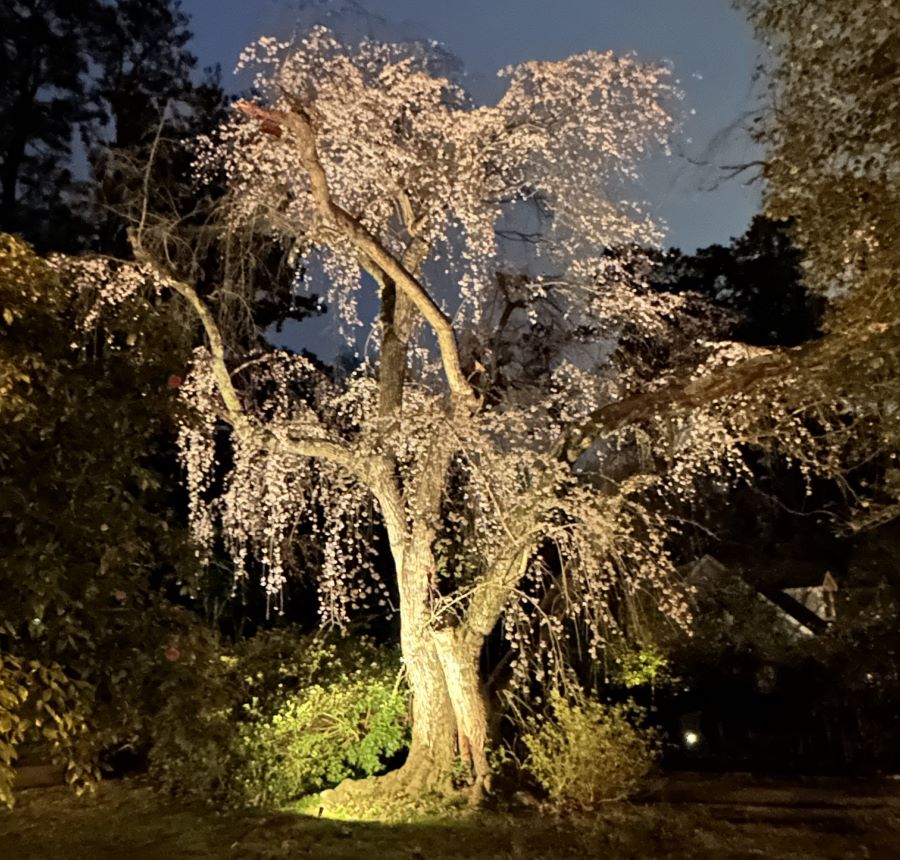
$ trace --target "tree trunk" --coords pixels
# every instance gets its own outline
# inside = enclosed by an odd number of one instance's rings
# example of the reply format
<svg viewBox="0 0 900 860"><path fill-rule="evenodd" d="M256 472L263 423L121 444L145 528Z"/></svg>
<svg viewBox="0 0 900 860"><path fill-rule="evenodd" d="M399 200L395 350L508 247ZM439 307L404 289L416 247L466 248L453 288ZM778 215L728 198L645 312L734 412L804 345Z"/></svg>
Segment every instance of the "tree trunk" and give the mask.
<svg viewBox="0 0 900 860"><path fill-rule="evenodd" d="M433 589L436 573L434 556L431 549L433 534L426 528L414 528L395 558L398 562L398 578L401 620L401 648L412 697L412 736L407 760L401 768L375 780L345 780L337 789L320 795L325 808L362 809L375 797L380 802L392 797L418 798L428 794L449 796L455 791L453 775L459 775L460 767L471 776L469 802L478 802L491 785L487 759L488 735L488 710L479 675L479 657L484 637L479 634L466 635L464 628L434 629L432 607ZM389 527L389 535L399 536L395 529Z"/></svg>
<svg viewBox="0 0 900 860"><path fill-rule="evenodd" d="M412 738L407 762L394 777L400 789L410 793L429 790L445 793L452 789L452 774L460 766L472 776L472 799L476 801L491 784L487 760L488 734L487 704L479 677L479 660L483 637L465 634L462 628L435 630L431 603L436 572L431 545L432 536L425 530L414 529L398 572L401 618L401 646L412 696Z"/></svg>
<svg viewBox="0 0 900 860"><path fill-rule="evenodd" d="M490 790L490 771L487 758L488 739L488 706L480 676L480 654L484 638L461 627L453 627L437 631L433 635L455 719L457 749L461 763L469 772L473 780L473 800L479 800L483 792Z"/></svg>
<svg viewBox="0 0 900 860"><path fill-rule="evenodd" d="M404 553L398 574L401 622L401 649L412 696L412 738L404 776L415 783L430 782L436 785L449 780L455 757L454 729L455 725L453 710L431 630L431 590L435 569L429 534L413 529L413 536Z"/></svg>

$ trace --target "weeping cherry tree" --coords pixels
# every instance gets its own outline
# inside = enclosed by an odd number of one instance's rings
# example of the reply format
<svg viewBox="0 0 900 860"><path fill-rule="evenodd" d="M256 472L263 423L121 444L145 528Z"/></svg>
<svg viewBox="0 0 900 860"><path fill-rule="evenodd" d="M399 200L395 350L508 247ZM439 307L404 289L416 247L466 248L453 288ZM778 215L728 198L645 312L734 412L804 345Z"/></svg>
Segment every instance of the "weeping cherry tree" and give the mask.
<svg viewBox="0 0 900 860"><path fill-rule="evenodd" d="M498 325L493 284L499 263L498 231L529 203L547 214L541 252L552 268L581 289L557 288L573 326L608 302L599 273L612 277L616 262L600 259L604 248L654 242L658 232L639 208L620 198L646 148L663 144L671 121L662 103L670 90L665 69L609 54L587 53L559 62L531 63L505 70L508 90L494 107L475 107L461 89L435 72L436 55L420 47L367 42L349 49L319 29L295 45L264 39L245 53L243 63L258 65L259 102L239 102L233 118L204 151L202 168L226 173L235 223L263 223L323 272L328 296L348 334L358 326L357 301L366 272L378 287L381 308L371 336L378 347L345 386L335 386L299 357L271 351L252 371L273 384L264 402L243 397L222 338L206 308L188 293L204 321L210 349L200 354L185 392L208 421L184 430L196 534L209 542L219 520L240 567L247 552L265 559L268 587L278 590L286 574L285 539L300 517L317 521L325 555L318 586L323 623L341 624L364 601L388 602L390 589L369 563L365 539L373 515L384 524L396 573L403 657L412 693L412 745L407 763L397 777L407 790L446 779L457 755L470 770L477 790L489 783L487 706L478 669L482 646L499 622L515 648L525 646L542 577L541 550L549 539L559 549L570 583L564 613L580 615L598 634L607 614L611 588L653 586L674 614L684 609L666 582L666 564L648 511L631 502L629 486L607 495L582 486L552 449L563 427L600 402L602 380L571 365L559 367L546 389L488 404L489 335ZM224 416L234 430L235 464L217 512L201 500L212 471L214 421ZM525 283L518 298L527 314L550 285ZM562 631L562 617L545 614L543 621Z"/></svg>
<svg viewBox="0 0 900 860"><path fill-rule="evenodd" d="M649 594L662 615L684 625L689 614L667 547L666 499L684 504L702 479L725 484L744 472L740 446L785 437L803 463L815 460L823 443L792 405L794 356L715 341L713 322L692 310L690 298L650 290L640 249L658 243L662 234L632 197L637 168L647 152L665 146L676 94L665 67L591 51L559 61L530 62L505 69L506 91L495 105L477 106L442 70L438 51L418 44L341 44L324 28L287 44L266 37L245 52L241 63L256 68L256 99L237 103L228 122L199 147L198 172L224 180L227 229L278 240L303 278L325 293L349 339L359 336L358 297L370 289L381 302L359 368L344 380L302 357L273 347L242 355L216 311L224 289L200 295L177 262L178 244L155 236L143 216L132 233L138 264L84 261L86 278L111 302L150 282L182 295L201 323L205 340L180 391L194 412L180 430L194 535L206 554L221 533L239 572L262 567L264 585L276 595L291 572L291 537L300 524L312 529L323 550L317 588L322 624L343 626L362 607L399 605L402 653L412 695L412 741L406 765L383 779L399 793L446 787L455 762L464 762L476 797L489 787L489 705L481 670L487 638L500 635L511 650L512 683L548 682L562 672L566 638L576 626L594 654L630 607ZM504 257L516 238L531 248L530 274L504 275L516 267ZM225 480L216 461L216 430L228 426L233 454ZM373 561L378 534L386 534L395 581L387 582ZM241 292L235 276L226 292Z"/></svg>

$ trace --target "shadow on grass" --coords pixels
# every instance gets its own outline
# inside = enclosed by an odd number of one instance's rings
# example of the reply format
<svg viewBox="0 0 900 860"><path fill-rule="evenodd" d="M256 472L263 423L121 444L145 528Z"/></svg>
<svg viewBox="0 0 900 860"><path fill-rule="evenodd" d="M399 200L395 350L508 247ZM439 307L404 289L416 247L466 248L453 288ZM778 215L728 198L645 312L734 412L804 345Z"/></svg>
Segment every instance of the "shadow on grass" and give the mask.
<svg viewBox="0 0 900 860"><path fill-rule="evenodd" d="M894 857L898 830L896 819L850 818L844 833L815 827L815 821L774 827L771 823L723 821L696 807L656 805L651 807L611 806L590 817L576 821L543 816L535 812L517 814L485 813L450 819L425 819L403 824L321 819L294 811L270 813L220 811L164 799L139 782L104 783L95 795L78 799L62 788L22 791L16 810L0 812L0 858L12 860L181 860L289 860L308 857L335 860L455 860L462 858L493 860L545 860L552 858L733 858L759 856L797 860Z"/></svg>

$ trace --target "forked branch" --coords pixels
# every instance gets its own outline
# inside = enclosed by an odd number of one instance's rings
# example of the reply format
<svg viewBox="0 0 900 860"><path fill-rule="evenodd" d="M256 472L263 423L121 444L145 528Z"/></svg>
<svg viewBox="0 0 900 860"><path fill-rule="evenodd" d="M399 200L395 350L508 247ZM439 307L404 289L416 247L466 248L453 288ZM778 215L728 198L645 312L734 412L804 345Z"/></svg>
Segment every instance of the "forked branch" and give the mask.
<svg viewBox="0 0 900 860"><path fill-rule="evenodd" d="M309 175L312 199L319 217L326 223L337 229L352 242L359 253L369 259L409 298L431 327L437 339L446 378L452 394L462 404L471 409L477 408L480 400L463 372L456 338L450 321L424 287L403 263L395 258L360 222L356 217L336 203L332 197L325 171L317 151L315 132L308 113L297 100L292 100L292 111L271 110L246 101L236 102L236 108L248 117L258 122L263 132L279 137L285 129L296 141L302 162Z"/></svg>
<svg viewBox="0 0 900 860"><path fill-rule="evenodd" d="M243 407L226 363L224 340L212 313L191 285L167 275L154 266L156 276L160 283L182 296L193 309L200 321L209 344L212 372L225 407L225 417L242 440L262 447L275 444L299 456L319 458L336 463L344 467L360 480L368 484L366 472L359 467L358 460L349 446L329 440L311 437L285 439L276 437L271 431L255 426Z"/></svg>

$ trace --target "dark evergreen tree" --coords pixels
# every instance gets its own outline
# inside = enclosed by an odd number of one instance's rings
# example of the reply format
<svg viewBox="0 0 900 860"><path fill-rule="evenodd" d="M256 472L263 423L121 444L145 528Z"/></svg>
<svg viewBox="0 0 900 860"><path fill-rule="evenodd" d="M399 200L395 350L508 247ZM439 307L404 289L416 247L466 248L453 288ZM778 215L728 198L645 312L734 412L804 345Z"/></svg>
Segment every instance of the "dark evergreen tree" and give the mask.
<svg viewBox="0 0 900 860"><path fill-rule="evenodd" d="M700 249L693 255L685 255L676 249L668 251L651 277L659 287L676 292L695 292L730 314L729 336L736 340L760 346L793 346L818 336L825 304L822 297L811 293L803 283L800 254L791 242L789 223L757 215L743 236L733 240L729 246L714 245Z"/></svg>
<svg viewBox="0 0 900 860"><path fill-rule="evenodd" d="M192 108L195 89L189 80L197 59L185 48L192 35L188 28L189 18L179 10L180 4L171 0L120 0L109 11L110 19L107 24L109 39L96 46L97 57L102 60L102 70L98 83L99 92L104 101L110 126L109 141L114 148L127 148L147 144L152 138L167 105L172 104L174 114L181 108Z"/></svg>
<svg viewBox="0 0 900 860"><path fill-rule="evenodd" d="M165 208L185 213L192 189L187 177L190 154L184 142L219 122L225 101L215 70L208 70L200 84L192 80L196 59L186 47L192 35L177 0L120 0L112 5L95 0L15 0L0 7L0 30L5 35L0 46L0 131L0 230L21 234L40 249L69 252L89 248L127 256L126 219L152 154L154 194L165 195Z"/></svg>
<svg viewBox="0 0 900 860"><path fill-rule="evenodd" d="M105 110L103 126L91 149L97 222L95 248L121 257L131 254L126 229L155 212L179 220L203 208L190 175L191 139L212 129L222 118L226 101L216 69L207 69L200 84L191 80L196 60L186 47L191 37L187 19L176 0L118 0L107 24L108 38L97 49L101 70L97 85Z"/></svg>
<svg viewBox="0 0 900 860"><path fill-rule="evenodd" d="M8 0L0 5L0 203L0 230L22 233L39 246L70 250L82 243L87 227L81 215L86 197L86 185L75 178L73 164L78 129L102 116L96 82L91 79L92 48L99 40L106 12L99 0Z"/></svg>

